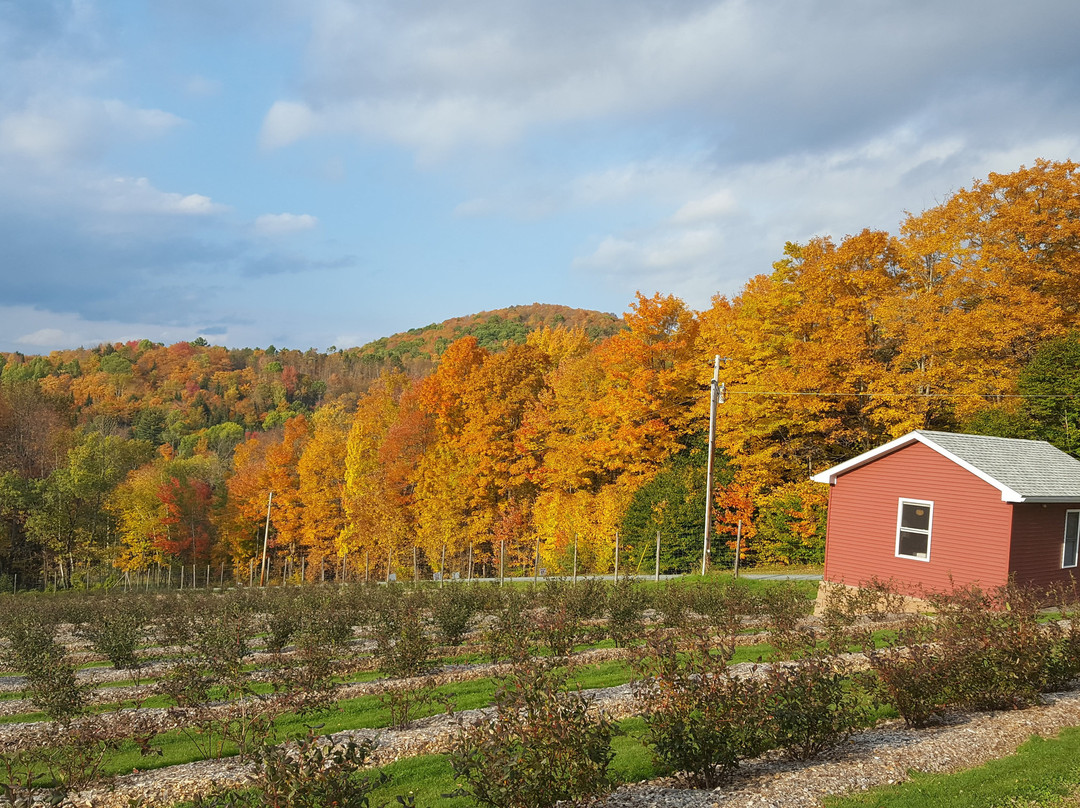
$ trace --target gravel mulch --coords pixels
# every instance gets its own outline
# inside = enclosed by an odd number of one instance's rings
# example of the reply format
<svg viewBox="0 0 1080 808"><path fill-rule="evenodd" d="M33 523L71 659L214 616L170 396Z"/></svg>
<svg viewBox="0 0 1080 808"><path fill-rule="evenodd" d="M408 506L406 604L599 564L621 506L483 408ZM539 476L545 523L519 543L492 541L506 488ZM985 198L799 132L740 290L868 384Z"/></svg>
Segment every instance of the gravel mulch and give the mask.
<svg viewBox="0 0 1080 808"><path fill-rule="evenodd" d="M1033 735L1053 738L1064 727L1080 726L1080 690L1044 696L1045 705L1018 711L955 715L937 727L918 730L905 728L902 721L889 721L853 736L848 743L815 761L799 762L773 755L742 764L728 784L712 791L680 788L674 778L624 786L597 805L608 808L809 808L820 805L825 796L846 794L909 780L909 770L932 773L953 772L973 767L1011 754Z"/></svg>
<svg viewBox="0 0 1080 808"><path fill-rule="evenodd" d="M906 729L901 721L888 721L853 736L844 746L812 762L793 761L777 754L744 763L727 784L713 791L681 787L677 777L623 786L596 804L596 808L808 808L819 805L825 796L849 793L907 780L909 771L949 772L971 767L1011 754L1033 735L1051 737L1064 727L1080 726L1080 690L1044 696L1044 705L1020 711L954 715L937 727L918 730ZM251 780L252 770L235 760L207 761L118 777L109 785L73 795L69 804L83 808L126 808L132 799L145 806L166 806L218 787L241 785ZM478 710L420 720L407 730L361 730L334 734L334 740L375 738L378 745L372 757L377 766L408 757L445 751L455 736L459 721L472 721L487 710ZM617 718L635 712L631 686L625 685L588 692L598 705Z"/></svg>

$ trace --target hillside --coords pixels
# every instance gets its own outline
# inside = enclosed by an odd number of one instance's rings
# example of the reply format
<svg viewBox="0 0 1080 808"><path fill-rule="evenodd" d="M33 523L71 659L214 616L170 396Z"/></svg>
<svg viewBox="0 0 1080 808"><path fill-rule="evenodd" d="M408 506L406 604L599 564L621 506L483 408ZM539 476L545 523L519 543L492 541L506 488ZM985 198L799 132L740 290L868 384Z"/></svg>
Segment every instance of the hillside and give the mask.
<svg viewBox="0 0 1080 808"><path fill-rule="evenodd" d="M458 317L416 328L368 343L357 351L362 360L394 363L396 359L404 366L418 362L429 362L438 358L451 343L465 336L475 336L482 347L498 352L508 342L522 344L529 332L546 327L583 328L593 341L613 335L624 327L622 319L613 314L558 305L534 303L530 305L515 306Z"/></svg>
<svg viewBox="0 0 1080 808"><path fill-rule="evenodd" d="M313 411L324 402L342 400L351 406L385 370L401 370L417 378L431 374L445 348L459 338L472 335L491 352L500 353L507 344L522 344L530 331L545 327L583 328L595 342L623 329L623 321L615 315L554 305L534 304L472 314L382 338L362 347L324 352L274 348L232 348L210 345L202 339L167 346L145 340L58 351L46 355L0 354L0 380L6 386L31 381L62 419L75 426L105 420L118 432L185 449L194 446L204 432L231 423L249 431L278 427L290 414Z"/></svg>

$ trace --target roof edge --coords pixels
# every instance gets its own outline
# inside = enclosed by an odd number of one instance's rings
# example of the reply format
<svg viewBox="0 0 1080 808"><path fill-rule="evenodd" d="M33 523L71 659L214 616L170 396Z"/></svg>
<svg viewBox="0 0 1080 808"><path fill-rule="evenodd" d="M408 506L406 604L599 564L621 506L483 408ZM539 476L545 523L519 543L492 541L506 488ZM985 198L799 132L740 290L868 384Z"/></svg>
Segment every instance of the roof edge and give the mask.
<svg viewBox="0 0 1080 808"><path fill-rule="evenodd" d="M832 485L836 483L836 478L893 451L915 442L921 442L918 431L914 431L880 446L862 453L857 456L816 474L811 476L811 481Z"/></svg>
<svg viewBox="0 0 1080 808"><path fill-rule="evenodd" d="M833 485L838 477L873 461L882 456L917 442L921 443L990 485L1000 491L1002 501L1018 503L1040 501L1033 498L1025 498L1019 493L985 472L969 463L938 444L920 430L915 430L878 447L812 476L811 481Z"/></svg>

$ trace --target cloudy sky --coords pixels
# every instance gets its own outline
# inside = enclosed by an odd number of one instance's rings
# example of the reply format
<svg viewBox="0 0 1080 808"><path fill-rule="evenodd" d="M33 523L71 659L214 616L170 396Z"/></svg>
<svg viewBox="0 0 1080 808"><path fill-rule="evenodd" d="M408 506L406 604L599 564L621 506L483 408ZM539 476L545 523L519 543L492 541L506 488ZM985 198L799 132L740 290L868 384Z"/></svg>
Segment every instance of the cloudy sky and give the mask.
<svg viewBox="0 0 1080 808"><path fill-rule="evenodd" d="M896 231L905 211L920 212L990 171L1009 172L1038 158L1080 158L1080 4L1072 0L559 0L0 0L0 349L28 353L144 337L168 343L202 336L226 346L345 347L449 317L516 304L547 302L621 313L637 291L676 293L697 309L771 267L787 241L876 227Z"/></svg>

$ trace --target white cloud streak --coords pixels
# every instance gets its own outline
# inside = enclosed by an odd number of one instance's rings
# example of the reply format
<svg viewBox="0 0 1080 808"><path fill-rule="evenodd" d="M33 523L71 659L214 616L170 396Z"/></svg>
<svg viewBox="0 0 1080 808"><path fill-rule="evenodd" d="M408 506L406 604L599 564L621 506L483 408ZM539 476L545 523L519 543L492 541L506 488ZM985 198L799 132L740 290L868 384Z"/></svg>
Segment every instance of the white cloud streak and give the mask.
<svg viewBox="0 0 1080 808"><path fill-rule="evenodd" d="M264 214L256 218L254 226L257 234L264 236L274 236L287 235L313 229L317 226L318 222L317 218L309 214L303 214L282 213L280 214Z"/></svg>

